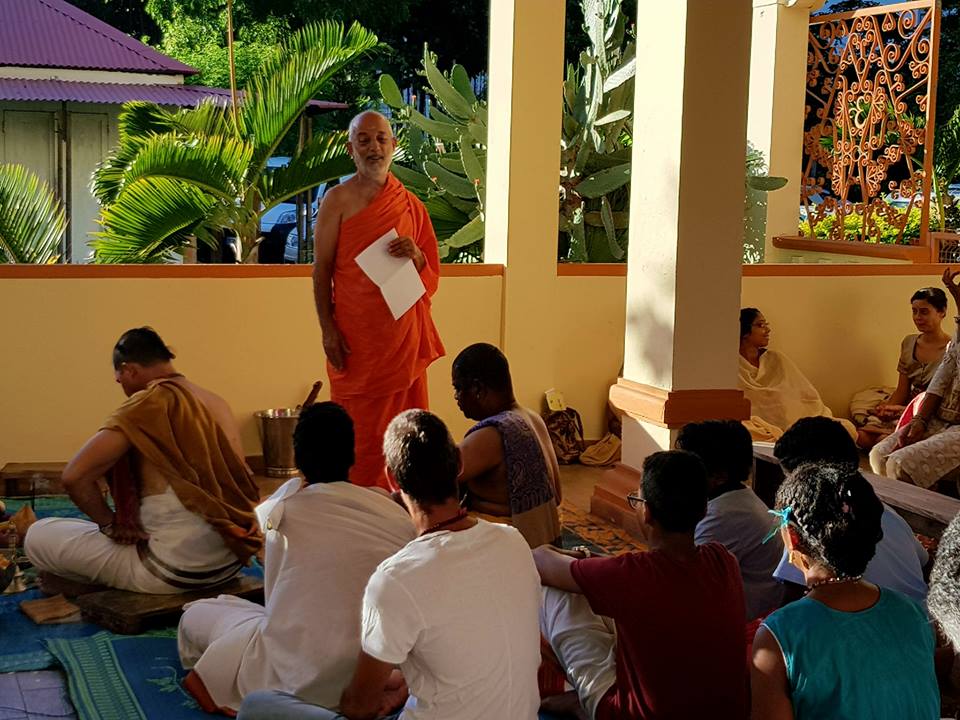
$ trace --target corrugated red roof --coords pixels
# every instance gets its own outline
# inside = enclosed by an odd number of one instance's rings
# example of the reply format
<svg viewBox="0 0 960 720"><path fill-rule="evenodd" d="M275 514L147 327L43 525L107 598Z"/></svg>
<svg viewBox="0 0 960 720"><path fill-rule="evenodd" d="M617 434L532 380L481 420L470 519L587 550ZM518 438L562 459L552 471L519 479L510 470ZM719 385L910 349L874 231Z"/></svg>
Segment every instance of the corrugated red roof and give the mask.
<svg viewBox="0 0 960 720"><path fill-rule="evenodd" d="M228 89L190 85L170 85L102 83L6 78L0 77L0 100L25 101L43 101L120 104L136 100L148 101L163 105L190 107L194 106L203 99L213 97L228 103L231 94ZM348 105L343 103L313 100L309 105L320 110L346 109ZM8 0L0 0L1 4Z"/></svg>
<svg viewBox="0 0 960 720"><path fill-rule="evenodd" d="M193 75L198 71L159 52L62 0L0 0L0 66L44 67L149 73Z"/></svg>

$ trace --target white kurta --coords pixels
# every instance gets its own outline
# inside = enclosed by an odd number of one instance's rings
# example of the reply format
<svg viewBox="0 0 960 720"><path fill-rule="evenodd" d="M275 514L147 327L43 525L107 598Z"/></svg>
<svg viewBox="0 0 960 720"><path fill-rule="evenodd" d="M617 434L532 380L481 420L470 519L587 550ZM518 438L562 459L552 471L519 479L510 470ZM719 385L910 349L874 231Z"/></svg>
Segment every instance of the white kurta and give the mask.
<svg viewBox="0 0 960 720"><path fill-rule="evenodd" d="M311 703L335 708L353 671L360 648L361 601L367 581L380 562L395 553L416 535L408 513L383 493L342 482L310 485L300 490L300 479L290 480L256 510L266 536L265 575L265 607L230 596L188 604L177 635L184 667L193 665L217 705L237 709L246 694L266 688L290 692Z"/></svg>

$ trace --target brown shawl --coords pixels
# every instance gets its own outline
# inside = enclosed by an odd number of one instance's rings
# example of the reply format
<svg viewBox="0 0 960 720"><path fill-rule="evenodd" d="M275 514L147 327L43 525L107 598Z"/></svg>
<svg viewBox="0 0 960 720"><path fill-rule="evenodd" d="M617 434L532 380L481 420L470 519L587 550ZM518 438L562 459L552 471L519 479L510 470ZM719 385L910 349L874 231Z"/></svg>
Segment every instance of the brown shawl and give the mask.
<svg viewBox="0 0 960 720"><path fill-rule="evenodd" d="M137 452L160 471L186 509L204 518L222 537L228 548L244 563L261 548L262 541L254 509L260 495L244 460L237 455L224 432L205 405L188 390L171 378L158 381L130 398L104 423L103 428L122 432ZM119 487L111 489L122 496L114 498L120 511L125 493ZM128 475L121 469L118 476Z"/></svg>

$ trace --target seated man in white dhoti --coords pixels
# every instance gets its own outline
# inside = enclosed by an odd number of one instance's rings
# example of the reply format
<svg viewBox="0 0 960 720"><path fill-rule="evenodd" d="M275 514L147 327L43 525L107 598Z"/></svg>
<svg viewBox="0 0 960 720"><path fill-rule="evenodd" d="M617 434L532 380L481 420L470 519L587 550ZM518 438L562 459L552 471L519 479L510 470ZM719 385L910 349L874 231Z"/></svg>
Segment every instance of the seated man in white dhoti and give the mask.
<svg viewBox="0 0 960 720"><path fill-rule="evenodd" d="M237 428L228 404L220 397L188 380L173 367L174 355L150 327L125 331L113 349L114 376L129 398L67 464L61 479L69 496L93 521L61 518L39 520L30 527L25 538L25 553L37 569L75 582L98 584L136 592L172 594L218 585L233 578L263 544L254 513L258 492L242 454ZM105 500L98 483L108 475L114 509Z"/></svg>
<svg viewBox="0 0 960 720"><path fill-rule="evenodd" d="M870 454L870 464L874 472L929 489L945 476L960 467L960 371L960 347L955 339L948 347L912 419L903 427L874 446ZM960 288L955 280L958 273L947 269L943 276L943 281L960 309Z"/></svg>
<svg viewBox="0 0 960 720"><path fill-rule="evenodd" d="M342 406L326 401L302 410L294 435L295 460L306 481L296 478L287 482L256 510L265 534L265 606L227 595L187 604L177 635L183 667L195 669L186 685L206 709L238 709L244 696L258 689L275 689L292 693L311 703L336 705L354 670L360 649L361 606L364 589L375 568L416 536L409 514L384 491L350 484L348 474L354 463L354 432L352 420Z"/></svg>

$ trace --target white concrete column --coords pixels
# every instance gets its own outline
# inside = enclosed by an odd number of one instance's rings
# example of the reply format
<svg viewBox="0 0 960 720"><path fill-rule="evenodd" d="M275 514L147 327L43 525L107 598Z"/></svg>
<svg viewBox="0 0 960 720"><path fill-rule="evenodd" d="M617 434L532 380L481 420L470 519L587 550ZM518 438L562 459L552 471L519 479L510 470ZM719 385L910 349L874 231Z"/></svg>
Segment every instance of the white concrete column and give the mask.
<svg viewBox="0 0 960 720"><path fill-rule="evenodd" d="M638 18L656 18L656 32L647 32L637 51L637 85L632 166L624 377L611 391L611 399L633 417L624 422L624 464L636 467L653 450L671 447L676 430L688 421L717 417L745 418L747 405L736 385L737 359L737 316L740 298L746 124L751 0L638 0Z"/></svg>
<svg viewBox="0 0 960 720"><path fill-rule="evenodd" d="M747 137L751 144L763 153L768 163L770 175L788 178L785 188L768 194L765 252L765 262L788 262L790 254L772 247L772 238L778 235L797 235L802 169L803 122L806 84L808 33L810 14L823 6L826 0L753 0L753 40L750 59L749 103Z"/></svg>
<svg viewBox="0 0 960 720"><path fill-rule="evenodd" d="M485 262L505 264L501 346L510 362L519 402L530 407L539 409L544 391L552 386L554 374L554 325L558 228L558 201L564 41L564 4L558 0L490 0L489 106L486 205Z"/></svg>

